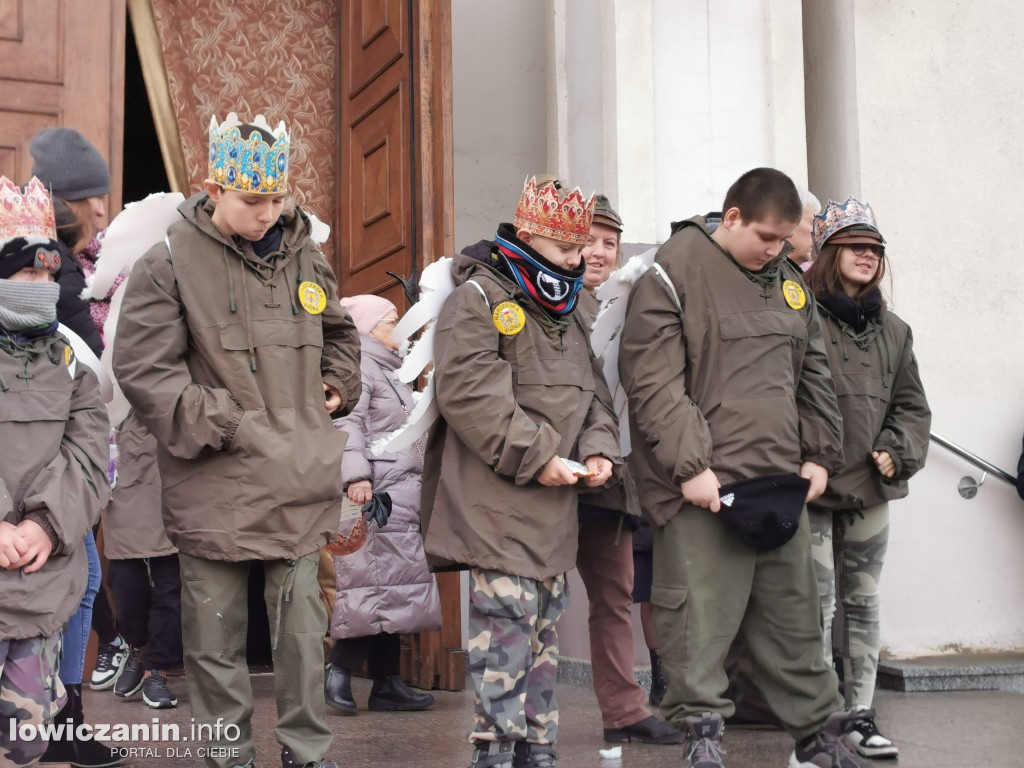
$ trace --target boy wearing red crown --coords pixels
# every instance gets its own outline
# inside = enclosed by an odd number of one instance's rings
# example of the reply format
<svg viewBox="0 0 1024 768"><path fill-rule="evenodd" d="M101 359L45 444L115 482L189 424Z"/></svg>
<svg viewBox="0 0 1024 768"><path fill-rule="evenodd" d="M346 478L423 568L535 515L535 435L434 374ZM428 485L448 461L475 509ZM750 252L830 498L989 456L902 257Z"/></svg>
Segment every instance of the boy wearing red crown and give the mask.
<svg viewBox="0 0 1024 768"><path fill-rule="evenodd" d="M87 564L83 540L110 496L106 475L109 425L95 373L77 361L68 340L58 332L56 312L59 290L55 280L61 268L52 201L45 187L34 177L23 191L6 178L0 176L0 594L0 724L0 766L29 766L39 761L48 743L37 734L40 725L51 723L65 701L65 692L56 673L61 627L76 610L86 587Z"/></svg>
<svg viewBox="0 0 1024 768"><path fill-rule="evenodd" d="M209 766L251 764L255 754L250 720L253 704L245 653L248 573L254 561L263 567L271 629L278 716L277 735L284 767L334 765L323 758L331 743L323 694L322 640L327 621L316 578L320 551L335 535L343 482L338 472L346 440L332 425L331 412L346 413L360 394L359 343L356 328L337 300L335 276L311 237L312 221L300 208L284 209L290 140L282 122L273 132L262 116L245 125L232 112L224 123L211 122L209 171L204 190L179 206L183 220L171 226L164 241L150 249L133 267L118 323L113 359L117 380L141 421L158 440L165 526L180 557L184 654L191 707L197 724L227 723L238 727L239 737L230 740L221 728L212 734Z"/></svg>
<svg viewBox="0 0 1024 768"><path fill-rule="evenodd" d="M575 565L577 541L577 482L581 477L588 486L604 486L620 459L615 419L594 397L601 381L584 325L574 312L586 268L581 255L593 215L594 201L552 179L528 180L512 223L500 224L495 242L482 241L453 259L454 289L436 323L434 384L440 417L431 432L425 459L422 515L427 555L435 569L470 567L469 668L475 687L475 720L469 738L474 747L472 768L554 766L558 716L554 695L558 652L556 623L566 604L565 573Z"/></svg>
<svg viewBox="0 0 1024 768"><path fill-rule="evenodd" d="M655 528L652 596L655 625L669 685L661 706L667 718L684 731L686 768L721 768L725 763L721 743L724 719L734 714L735 704L727 698L726 653L737 636L744 641L753 679L776 716L796 742L789 768L865 768L845 741L855 719L844 711L836 676L822 654L817 589L805 503L817 499L843 463L842 425L814 296L807 291L798 268L783 255L784 246L801 220L802 204L792 179L773 168L757 168L742 175L728 190L717 229L700 215L673 225L673 233L630 294L618 359L622 384L628 396L634 470L642 503ZM784 506L762 492L741 505L762 541L727 526L741 493L727 489L763 481L788 488Z"/></svg>

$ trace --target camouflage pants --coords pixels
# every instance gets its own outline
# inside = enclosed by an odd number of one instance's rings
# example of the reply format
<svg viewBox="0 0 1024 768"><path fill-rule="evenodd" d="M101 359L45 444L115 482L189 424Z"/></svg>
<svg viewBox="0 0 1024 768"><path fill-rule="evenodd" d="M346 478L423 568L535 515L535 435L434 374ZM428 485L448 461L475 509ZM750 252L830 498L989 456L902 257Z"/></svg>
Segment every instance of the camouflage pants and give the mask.
<svg viewBox="0 0 1024 768"><path fill-rule="evenodd" d="M843 623L839 647L844 667L846 706L871 705L875 689L880 643L880 577L887 546L889 527L888 503L864 509L862 518L859 513L811 511L810 516L813 554L820 598L826 660L831 661L833 645L833 622L836 611L837 593L843 608Z"/></svg>
<svg viewBox="0 0 1024 768"><path fill-rule="evenodd" d="M494 741L500 742L521 741L544 745L555 744L557 736L558 714L555 698L558 658L557 622L567 603L565 574L540 581L472 567L470 571L469 633L468 666L475 688L475 722L469 738L471 742Z"/></svg>
<svg viewBox="0 0 1024 768"><path fill-rule="evenodd" d="M36 734L35 738L25 741L16 733L11 733L10 722L14 719L19 726L30 725L37 729L42 725L51 723L66 699L65 691L58 677L59 633L49 637L40 637L18 640L0 640L0 768L27 766L35 764L46 750L47 741Z"/></svg>

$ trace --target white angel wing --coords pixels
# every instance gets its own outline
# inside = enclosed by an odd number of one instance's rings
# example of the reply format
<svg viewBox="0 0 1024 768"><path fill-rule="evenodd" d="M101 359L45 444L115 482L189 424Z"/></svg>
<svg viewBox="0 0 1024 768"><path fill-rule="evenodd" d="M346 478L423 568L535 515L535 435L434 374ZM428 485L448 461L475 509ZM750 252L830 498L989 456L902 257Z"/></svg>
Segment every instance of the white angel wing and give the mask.
<svg viewBox="0 0 1024 768"><path fill-rule="evenodd" d="M632 257L621 267L611 274L607 280L597 290L596 296L602 303L591 333L591 342L595 355L601 359L605 378L613 398L614 408L619 422L620 446L624 457L630 453L631 445L628 424L627 399L619 378L618 369L618 358L621 330L624 324L627 306L627 297L634 284L653 264L657 248L652 248L643 253Z"/></svg>
<svg viewBox="0 0 1024 768"><path fill-rule="evenodd" d="M443 258L428 265L424 270L419 283L420 297L395 327L392 338L400 345L403 363L393 376L408 384L414 381L434 362L435 323L445 302L455 288L452 272L453 258ZM376 456L408 447L426 433L439 414L434 394L432 372L430 370L426 387L416 400L413 410L401 428L375 441L371 446L371 454ZM425 329L418 340L410 344L411 337L421 329Z"/></svg>
<svg viewBox="0 0 1024 768"><path fill-rule="evenodd" d="M94 372L99 380L101 394L104 402L109 402L112 395L112 383L109 376L102 366L99 360L85 341L79 336L63 324L58 324L58 331L67 338L77 362L83 364Z"/></svg>
<svg viewBox="0 0 1024 768"><path fill-rule="evenodd" d="M424 435L440 414L434 394L434 385L431 373L427 385L416 401L404 424L397 430L387 434L372 443L370 449L372 456L379 456L384 453L400 451L412 445Z"/></svg>
<svg viewBox="0 0 1024 768"><path fill-rule="evenodd" d="M331 232L331 227L321 220L312 212L304 209L311 222L311 229L310 238L315 243L319 245L327 241Z"/></svg>
<svg viewBox="0 0 1024 768"><path fill-rule="evenodd" d="M155 193L140 201L126 205L123 211L114 218L105 232L90 289L91 298L103 300L120 273L130 271L133 264L156 242L163 238L169 226L181 218L177 210L178 205L186 198L180 193Z"/></svg>
<svg viewBox="0 0 1024 768"><path fill-rule="evenodd" d="M395 374L396 378L407 383L414 381L434 359L434 333L433 326L445 302L455 288L451 270L453 262L452 258L443 258L426 266L419 282L420 297L395 327L393 337L404 351L402 365ZM407 347L405 345L417 331L426 327L420 339Z"/></svg>

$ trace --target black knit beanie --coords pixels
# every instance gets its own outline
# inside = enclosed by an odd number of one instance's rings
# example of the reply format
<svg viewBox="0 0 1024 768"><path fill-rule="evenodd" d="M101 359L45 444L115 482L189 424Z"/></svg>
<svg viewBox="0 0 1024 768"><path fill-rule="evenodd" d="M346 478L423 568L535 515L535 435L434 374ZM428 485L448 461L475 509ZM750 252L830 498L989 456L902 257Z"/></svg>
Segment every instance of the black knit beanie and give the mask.
<svg viewBox="0 0 1024 768"><path fill-rule="evenodd" d="M35 162L31 172L51 189L54 196L73 201L109 194L111 186L111 180L108 165L100 153L79 131L63 126L40 130L31 141L30 150Z"/></svg>

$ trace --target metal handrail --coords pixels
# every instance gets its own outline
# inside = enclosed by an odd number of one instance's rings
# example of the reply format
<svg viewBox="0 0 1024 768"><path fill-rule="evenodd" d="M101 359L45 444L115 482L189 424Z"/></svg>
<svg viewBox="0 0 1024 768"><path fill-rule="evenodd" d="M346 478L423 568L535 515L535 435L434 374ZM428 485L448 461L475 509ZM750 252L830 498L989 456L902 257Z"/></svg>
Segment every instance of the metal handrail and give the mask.
<svg viewBox="0 0 1024 768"><path fill-rule="evenodd" d="M930 432L931 441L945 448L979 469L1000 479L1012 486L1016 486L1016 477L1009 473L933 432Z"/></svg>

